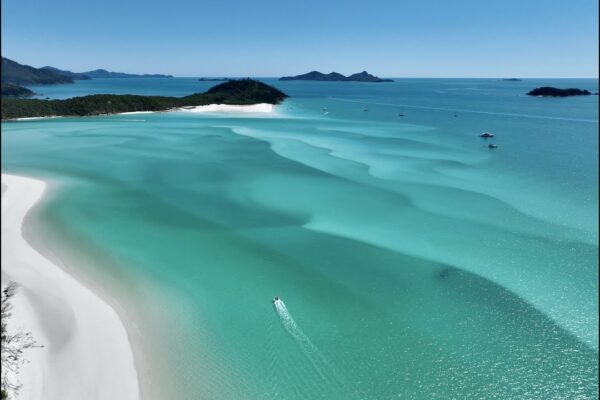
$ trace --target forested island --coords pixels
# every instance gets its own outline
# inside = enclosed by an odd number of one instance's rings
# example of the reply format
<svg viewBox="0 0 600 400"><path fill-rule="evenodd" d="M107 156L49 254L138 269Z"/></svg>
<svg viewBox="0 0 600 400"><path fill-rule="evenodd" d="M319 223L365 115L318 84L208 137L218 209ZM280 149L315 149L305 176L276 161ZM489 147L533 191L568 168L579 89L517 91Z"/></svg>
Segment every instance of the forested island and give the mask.
<svg viewBox="0 0 600 400"><path fill-rule="evenodd" d="M345 76L341 74L336 72L332 72L328 74L325 74L318 71L312 71L303 75L281 77L279 80L283 81L296 80L330 81L346 81L369 82L393 82L393 79L383 79L370 74L365 71L358 73L353 74L349 76Z"/></svg>
<svg viewBox="0 0 600 400"><path fill-rule="evenodd" d="M61 100L54 100L3 98L1 102L1 119L6 120L30 117L65 116L88 116L141 111L165 111L185 107L189 107L213 104L246 105L261 103L278 104L289 96L273 87L262 82L251 79L229 80L216 86L203 93L197 93L183 97L124 95L113 95L107 94L91 95Z"/></svg>
<svg viewBox="0 0 600 400"><path fill-rule="evenodd" d="M575 89L577 88L562 89L551 87L541 87L532 90L526 94L531 96L552 97L566 97L570 96L591 95L592 93L587 90Z"/></svg>

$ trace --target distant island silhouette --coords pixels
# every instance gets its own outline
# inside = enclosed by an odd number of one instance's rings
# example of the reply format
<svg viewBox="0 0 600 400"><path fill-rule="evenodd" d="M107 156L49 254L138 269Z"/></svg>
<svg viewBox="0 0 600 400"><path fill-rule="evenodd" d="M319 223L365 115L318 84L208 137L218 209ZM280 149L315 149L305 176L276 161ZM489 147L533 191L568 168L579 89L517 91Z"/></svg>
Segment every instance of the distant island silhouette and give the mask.
<svg viewBox="0 0 600 400"><path fill-rule="evenodd" d="M1 59L2 66L0 78L1 82L1 97L25 97L35 95L32 91L23 87L23 85L40 85L63 84L73 83L77 80L88 80L98 78L172 78L172 75L152 74L133 74L117 72L112 72L102 69L79 73L48 66L37 68L27 65L21 64L10 59L3 57Z"/></svg>
<svg viewBox="0 0 600 400"><path fill-rule="evenodd" d="M577 89L576 88L562 89L551 87L539 87L528 92L527 95L533 96L546 97L563 97L585 95L591 95L592 93L587 90Z"/></svg>
<svg viewBox="0 0 600 400"><path fill-rule="evenodd" d="M311 71L311 72L295 76L288 76L280 78L279 81L300 80L325 81L345 81L368 82L393 82L393 79L383 79L370 74L366 71L364 71L347 76L341 74L336 72L332 72L328 74L325 74L318 71Z"/></svg>

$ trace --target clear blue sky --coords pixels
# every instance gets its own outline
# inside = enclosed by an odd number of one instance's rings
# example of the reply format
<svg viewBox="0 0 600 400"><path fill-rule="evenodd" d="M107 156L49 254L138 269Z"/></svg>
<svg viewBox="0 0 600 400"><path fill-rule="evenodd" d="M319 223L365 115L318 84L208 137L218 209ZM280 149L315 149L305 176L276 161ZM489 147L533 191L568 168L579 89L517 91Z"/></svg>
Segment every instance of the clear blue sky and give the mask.
<svg viewBox="0 0 600 400"><path fill-rule="evenodd" d="M209 1L195 0L2 0L2 54L8 58L38 67L46 65L77 71L104 68L115 71L139 73L166 73L178 76L273 76L304 73L312 69L350 73L366 70L380 76L403 77L598 77L598 0L388 0L384 1L286 0Z"/></svg>

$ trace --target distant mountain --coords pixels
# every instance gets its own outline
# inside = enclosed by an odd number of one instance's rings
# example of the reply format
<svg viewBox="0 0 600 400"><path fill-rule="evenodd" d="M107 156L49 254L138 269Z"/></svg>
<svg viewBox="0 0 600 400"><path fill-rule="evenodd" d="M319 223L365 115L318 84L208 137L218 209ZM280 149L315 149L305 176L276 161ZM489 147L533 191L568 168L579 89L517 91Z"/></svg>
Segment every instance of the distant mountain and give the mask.
<svg viewBox="0 0 600 400"><path fill-rule="evenodd" d="M0 79L2 83L9 83L19 85L51 84L64 83L73 83L73 78L59 73L52 70L40 68L40 69L25 65L20 64L12 60L2 57L1 59L2 65Z"/></svg>
<svg viewBox="0 0 600 400"><path fill-rule="evenodd" d="M48 66L47 66L40 68L42 69L52 71L61 75L63 75L69 77L74 80L89 80L92 79L88 76L82 73L76 73L66 70L62 70L54 67Z"/></svg>
<svg viewBox="0 0 600 400"><path fill-rule="evenodd" d="M151 74L133 74L118 72L112 72L102 69L92 70L94 71L83 72L83 74L93 79L96 78L173 78L173 75Z"/></svg>
<svg viewBox="0 0 600 400"><path fill-rule="evenodd" d="M318 71L312 71L308 73L295 76L289 76L278 79L282 81L291 80L305 80L326 81L343 81L348 79L344 75L334 72L328 74L324 74Z"/></svg>
<svg viewBox="0 0 600 400"><path fill-rule="evenodd" d="M34 95L32 92L21 85L56 84L74 83L74 80L88 80L94 78L134 78L138 77L155 78L172 78L172 75L150 74L146 74L140 75L115 72L110 72L103 69L96 70L84 73L78 73L49 66L37 68L27 65L20 64L3 56L1 59L2 65L1 71L2 97L22 97Z"/></svg>
<svg viewBox="0 0 600 400"><path fill-rule="evenodd" d="M353 74L347 77L341 74L336 72L332 72L328 74L325 74L318 71L312 71L305 74L294 76L289 76L280 78L281 81L296 80L330 81L346 81L369 82L393 82L393 79L382 79L370 74L365 71L358 73Z"/></svg>

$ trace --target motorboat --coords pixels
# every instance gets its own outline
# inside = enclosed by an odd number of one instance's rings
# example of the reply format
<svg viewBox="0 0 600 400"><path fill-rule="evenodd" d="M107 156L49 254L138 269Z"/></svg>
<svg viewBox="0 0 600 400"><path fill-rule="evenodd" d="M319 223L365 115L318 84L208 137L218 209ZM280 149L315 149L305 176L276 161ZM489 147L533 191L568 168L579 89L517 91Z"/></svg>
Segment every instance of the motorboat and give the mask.
<svg viewBox="0 0 600 400"><path fill-rule="evenodd" d="M488 132L484 132L479 135L479 136L483 138L493 138L495 135L492 133Z"/></svg>
<svg viewBox="0 0 600 400"><path fill-rule="evenodd" d="M497 148L498 147L497 144L489 144L488 147L491 148Z"/></svg>
<svg viewBox="0 0 600 400"><path fill-rule="evenodd" d="M276 302L280 301L280 298L277 296L276 295L273 299L273 303L277 303Z"/></svg>

